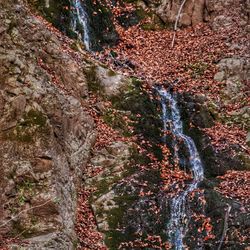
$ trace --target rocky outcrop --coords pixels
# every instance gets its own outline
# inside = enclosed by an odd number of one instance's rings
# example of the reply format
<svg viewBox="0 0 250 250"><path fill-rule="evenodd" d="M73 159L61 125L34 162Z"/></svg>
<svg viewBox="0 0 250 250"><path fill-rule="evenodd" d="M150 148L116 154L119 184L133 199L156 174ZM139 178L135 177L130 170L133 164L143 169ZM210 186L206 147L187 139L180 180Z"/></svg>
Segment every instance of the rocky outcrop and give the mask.
<svg viewBox="0 0 250 250"><path fill-rule="evenodd" d="M86 12L86 16L88 25L88 34L90 41L90 50L100 50L104 46L110 46L116 44L118 40L118 35L113 24L112 19L112 14L108 6L102 1L98 0L94 2L91 0L87 0L85 1L77 1L79 3L77 5L81 5ZM65 0L61 1L53 0L44 0L40 1L32 0L28 0L31 6L43 16L58 29L63 32L67 35L72 38L76 38L80 35L80 39L84 40L84 28L78 18L76 14L78 10L76 10L76 5L72 2L77 2L74 0Z"/></svg>
<svg viewBox="0 0 250 250"><path fill-rule="evenodd" d="M180 16L180 26L186 26L195 25L201 22L203 22L203 14L205 6L205 0L194 1L188 0L190 1L187 1L183 8L183 10ZM171 1L162 1L160 5L156 7L156 13L161 17L164 22L169 23L174 23L176 19L176 17L181 5L181 1L175 1L169 0Z"/></svg>
<svg viewBox="0 0 250 250"><path fill-rule="evenodd" d="M3 21L0 25L0 58L1 62L0 70L1 80L0 99L1 106L0 131L0 170L2 178L0 184L1 195L0 228L1 236L15 237L16 236L28 239L28 249L72 249L76 239L74 228L77 188L91 148L95 140L94 122L81 103L82 97L87 98L87 84L84 72L84 57L81 57L83 63L76 63L75 53L67 47L60 34L55 34L49 30L44 22L30 14L21 1L17 4L1 1L0 16Z"/></svg>
<svg viewBox="0 0 250 250"><path fill-rule="evenodd" d="M223 119L227 122L232 122L237 124L249 130L250 118L250 108L248 104L244 99L247 95L246 91L247 89L247 82L250 78L250 72L249 61L248 57L240 56L234 56L236 57L222 59L218 64L218 71L214 77L214 79L225 84L223 91L223 97L224 105L233 105L236 103L246 104L241 106L241 108L231 112L229 116L225 116Z"/></svg>
<svg viewBox="0 0 250 250"><path fill-rule="evenodd" d="M228 145L228 148L219 151L211 145L211 142L208 136L204 133L203 129L212 127L217 118L210 110L207 106L206 101L207 101L206 97L202 95L194 97L187 93L185 94L179 95L179 106L181 107L185 133L193 138L197 147L203 162L206 178L214 177L225 174L229 170L243 170L249 168L248 158L247 154L242 152L240 148L235 145ZM236 150L234 157L231 156L230 150Z"/></svg>
<svg viewBox="0 0 250 250"><path fill-rule="evenodd" d="M229 0L225 1L203 0L194 1L192 0L186 0L181 12L179 22L179 27L193 26L199 23L206 22L211 22L214 28L217 29L223 27L227 27L233 24L233 18L223 12L234 5L235 1ZM146 2L165 23L173 24L176 20L177 15L181 5L183 1L177 0L148 0L144 2ZM246 25L249 21L249 3L245 2L244 4L240 3L237 3L237 8L242 8L242 18L241 25Z"/></svg>
<svg viewBox="0 0 250 250"><path fill-rule="evenodd" d="M121 244L125 244L130 241L134 240L135 234L152 234L164 236L164 230L166 218L168 215L168 210L166 204L166 198L161 190L160 172L156 169L150 169L142 170L135 165L138 161L139 157L134 158L136 150L134 143L126 143L118 141L112 144L101 151L95 151L90 161L94 169L97 168L102 168L103 170L100 174L86 181L86 185L96 189L91 198L91 202L96 218L98 228L105 236L104 238L106 246L110 249L118 249Z"/></svg>

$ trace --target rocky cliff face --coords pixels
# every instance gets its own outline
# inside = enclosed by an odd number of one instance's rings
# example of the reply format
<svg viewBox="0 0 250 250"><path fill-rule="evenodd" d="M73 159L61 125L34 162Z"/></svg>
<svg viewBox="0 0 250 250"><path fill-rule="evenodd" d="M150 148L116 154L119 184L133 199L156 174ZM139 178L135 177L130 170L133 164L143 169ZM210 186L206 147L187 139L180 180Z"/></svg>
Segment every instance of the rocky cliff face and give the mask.
<svg viewBox="0 0 250 250"><path fill-rule="evenodd" d="M192 0L187 0L184 4L182 10L180 14L179 25L181 27L189 26L193 26L199 23L206 22L211 22L215 28L222 26L227 26L232 24L232 20L225 11L230 9L230 7L234 5L234 1L229 0L225 1L203 0L194 1ZM166 23L173 23L176 21L176 17L179 11L181 6L184 1L174 0L148 0L144 2L146 2L150 8L152 8L159 17ZM243 12L242 13L243 19L241 25L249 24L249 4L246 0L238 3L238 8L242 8Z"/></svg>
<svg viewBox="0 0 250 250"><path fill-rule="evenodd" d="M39 248L54 249L71 249L75 240L74 225L76 205L77 186L79 182L91 148L95 139L94 124L93 120L86 110L83 98L88 98L87 83L84 71L88 65L83 61L88 58L82 55L77 61L74 53L60 34L56 35L49 27L49 24L31 14L22 2L16 3L1 1L1 19L0 34L1 38L0 47L1 52L0 59L1 89L0 93L1 113L0 151L1 157L1 198L0 227L1 235L12 236L20 235L31 239L34 249L37 243Z"/></svg>
<svg viewBox="0 0 250 250"><path fill-rule="evenodd" d="M90 199L99 231L105 235L105 244L111 249L117 249L122 242L131 249L128 241L137 239L135 235L150 235L155 234L159 238L153 238L159 246L164 247L158 236L165 237L165 223L169 218L169 197L164 193L160 170L152 164L151 159L162 161L163 155L159 146L161 122L159 116L159 103L140 88L137 81L118 74L99 64L83 51L81 43L68 39L42 18L31 13L30 7L20 0L11 2L1 0L0 5L0 52L0 172L2 176L0 183L0 242L8 238L22 238L28 241L23 248L30 249L74 249L77 244L75 229L77 201L77 192L85 172L84 183L85 187L93 189ZM229 203L232 208L229 229L229 240L237 241L238 229L248 232L249 222L249 215L235 199L228 199L217 193L214 189L218 181L212 178L225 173L229 169L246 169L249 165L249 159L246 155L231 160L229 152L216 153L207 136L202 131L189 127L190 123L201 128L210 128L219 115L217 103L210 103L213 107L207 106L204 95L194 97L189 94L179 95L179 100L188 133L193 137L207 166L206 177L213 177L200 185L204 188L207 202L206 213L211 216L216 238L206 245L211 248L221 237L226 208ZM220 60L215 80L225 83L223 91L225 104L233 104L242 100L241 91L245 89L246 83L249 78L249 62L244 54ZM225 28L232 28L232 17L226 17L225 12L231 1L186 1L184 6L179 23L182 27L209 21L214 29ZM38 1L29 0L29 4L36 7L45 17L64 32L73 37L70 27L70 1L64 1L60 4L54 0ZM104 15L107 19L93 36L95 41L102 37L103 43L96 42L95 48L100 49L99 45L116 43L117 35L112 26L106 37L103 32L110 23L111 14L100 7L101 1L97 1L97 6L90 1L86 1L92 17L92 29L97 26ZM181 1L158 1L146 0L145 3L166 23L174 23ZM103 148L94 147L97 136L102 136L103 130L98 130L105 125L96 119L96 112L109 125L126 137L105 138L109 143L101 141ZM249 110L247 103L240 111L219 119L247 128L249 124ZM249 2L245 1L239 8L245 8L238 23L246 32L249 27ZM145 145L143 149L129 139L136 134ZM121 22L132 19L131 24L139 23L125 12ZM233 44L228 40L229 45L241 51L240 44ZM237 244L237 249L242 249L245 245ZM111 106L105 106L107 100L111 102ZM101 244L91 249L101 249ZM235 144L236 150L242 150ZM112 129L107 126L104 130ZM93 92L96 96L94 101Z"/></svg>

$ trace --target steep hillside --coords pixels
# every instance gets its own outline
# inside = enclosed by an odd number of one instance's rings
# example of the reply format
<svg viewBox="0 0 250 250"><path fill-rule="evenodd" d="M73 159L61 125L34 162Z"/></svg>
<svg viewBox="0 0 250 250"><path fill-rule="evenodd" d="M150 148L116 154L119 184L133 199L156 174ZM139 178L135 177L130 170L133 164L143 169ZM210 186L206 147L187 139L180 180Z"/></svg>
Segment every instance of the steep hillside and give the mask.
<svg viewBox="0 0 250 250"><path fill-rule="evenodd" d="M0 249L114 249L248 249L250 245L250 208L249 107L249 83L250 75L249 56L250 6L248 1L214 1L140 0L116 1L102 0L88 1L23 0L9 1L0 0L0 172L2 177L0 181Z"/></svg>

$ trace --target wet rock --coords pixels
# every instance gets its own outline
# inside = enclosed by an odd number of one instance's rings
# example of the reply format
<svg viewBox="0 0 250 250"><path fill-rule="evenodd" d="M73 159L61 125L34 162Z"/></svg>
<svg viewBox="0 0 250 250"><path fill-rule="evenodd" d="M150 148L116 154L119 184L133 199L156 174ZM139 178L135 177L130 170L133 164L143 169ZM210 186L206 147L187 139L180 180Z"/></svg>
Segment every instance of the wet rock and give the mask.
<svg viewBox="0 0 250 250"><path fill-rule="evenodd" d="M198 102L199 98L197 99L186 93L186 94L179 96L179 106L180 104L182 118L184 122L184 130L186 134L190 136L194 140L203 162L205 167L205 174L210 177L212 176L223 175L226 171L231 170L243 170L248 168L248 162L242 159L241 153L239 148L235 148L232 144L231 147L235 149L238 153L237 157L232 158L230 155L230 148L219 152L210 145L210 140L207 136L200 128L207 128L213 126L216 117L207 109L206 103ZM192 124L192 126L189 125Z"/></svg>
<svg viewBox="0 0 250 250"><path fill-rule="evenodd" d="M104 4L102 1L98 0L94 2L90 0L86 0L88 1L80 2L81 6L86 14L89 43L88 45L90 50L96 51L101 50L103 46L112 46L118 42L118 34L115 29L115 27L112 21L113 17L108 5ZM78 19L76 12L72 11L71 20L72 23L75 23L75 28L72 27L74 33L80 35L82 40L84 40L84 28L81 23ZM71 10L76 9L73 4Z"/></svg>
<svg viewBox="0 0 250 250"><path fill-rule="evenodd" d="M118 21L120 25L126 28L127 28L134 25L138 24L140 20L140 17L138 16L136 11L132 11L134 12L124 12L120 14L117 18Z"/></svg>

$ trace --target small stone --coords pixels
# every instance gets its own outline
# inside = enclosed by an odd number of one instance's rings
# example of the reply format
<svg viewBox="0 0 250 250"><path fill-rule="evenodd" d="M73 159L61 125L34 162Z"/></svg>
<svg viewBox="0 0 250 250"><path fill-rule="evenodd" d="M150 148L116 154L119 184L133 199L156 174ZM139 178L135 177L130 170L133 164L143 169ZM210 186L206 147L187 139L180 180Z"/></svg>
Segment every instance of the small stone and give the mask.
<svg viewBox="0 0 250 250"><path fill-rule="evenodd" d="M203 94L199 94L198 96L197 94L196 101L199 103L204 103L207 99L205 95Z"/></svg>
<svg viewBox="0 0 250 250"><path fill-rule="evenodd" d="M247 25L245 28L245 30L246 32L250 33L250 25Z"/></svg>
<svg viewBox="0 0 250 250"><path fill-rule="evenodd" d="M100 111L101 114L104 114L105 110L106 112L105 102L99 102L95 105L98 111Z"/></svg>
<svg viewBox="0 0 250 250"><path fill-rule="evenodd" d="M6 186L5 189L5 195L11 197L15 196L16 193L15 188L15 182L12 180L10 180Z"/></svg>
<svg viewBox="0 0 250 250"><path fill-rule="evenodd" d="M246 142L249 147L250 145L250 132L247 133Z"/></svg>
<svg viewBox="0 0 250 250"><path fill-rule="evenodd" d="M215 80L220 82L223 81L225 76L225 72L223 71L219 72L217 72L214 77L214 81Z"/></svg>

